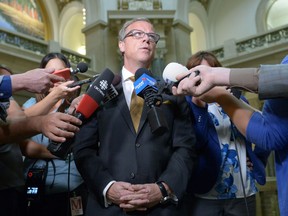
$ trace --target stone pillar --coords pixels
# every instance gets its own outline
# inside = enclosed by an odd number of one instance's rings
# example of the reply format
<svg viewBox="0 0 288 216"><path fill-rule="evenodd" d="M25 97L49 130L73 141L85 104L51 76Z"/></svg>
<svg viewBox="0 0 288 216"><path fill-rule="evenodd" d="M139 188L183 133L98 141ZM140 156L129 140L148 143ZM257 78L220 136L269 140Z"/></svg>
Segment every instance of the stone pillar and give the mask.
<svg viewBox="0 0 288 216"><path fill-rule="evenodd" d="M192 32L192 28L187 24L180 20L175 20L172 27L171 31L167 34L167 47L168 53L167 51L166 59L167 63L169 63L173 61L175 61L184 65L186 65L186 63L188 59L191 55L191 51L190 34Z"/></svg>

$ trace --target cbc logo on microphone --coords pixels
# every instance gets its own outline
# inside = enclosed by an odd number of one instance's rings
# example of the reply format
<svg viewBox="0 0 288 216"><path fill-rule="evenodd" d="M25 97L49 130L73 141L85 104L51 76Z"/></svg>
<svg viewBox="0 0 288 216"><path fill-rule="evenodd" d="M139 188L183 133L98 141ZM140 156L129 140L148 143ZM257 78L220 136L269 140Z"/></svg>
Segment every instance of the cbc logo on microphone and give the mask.
<svg viewBox="0 0 288 216"><path fill-rule="evenodd" d="M108 84L107 80L101 80L100 82L100 86L101 90L106 90L108 88Z"/></svg>

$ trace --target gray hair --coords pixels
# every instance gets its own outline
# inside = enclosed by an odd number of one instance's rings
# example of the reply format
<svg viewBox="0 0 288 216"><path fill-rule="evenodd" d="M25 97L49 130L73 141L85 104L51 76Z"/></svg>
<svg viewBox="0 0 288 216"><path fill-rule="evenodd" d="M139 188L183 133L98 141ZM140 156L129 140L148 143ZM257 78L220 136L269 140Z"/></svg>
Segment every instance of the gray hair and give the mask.
<svg viewBox="0 0 288 216"><path fill-rule="evenodd" d="M143 17L139 18L135 18L131 20L125 22L121 29L120 30L118 36L119 41L123 41L126 34L126 29L132 24L139 21L142 21L150 23L152 25L151 21L147 18Z"/></svg>

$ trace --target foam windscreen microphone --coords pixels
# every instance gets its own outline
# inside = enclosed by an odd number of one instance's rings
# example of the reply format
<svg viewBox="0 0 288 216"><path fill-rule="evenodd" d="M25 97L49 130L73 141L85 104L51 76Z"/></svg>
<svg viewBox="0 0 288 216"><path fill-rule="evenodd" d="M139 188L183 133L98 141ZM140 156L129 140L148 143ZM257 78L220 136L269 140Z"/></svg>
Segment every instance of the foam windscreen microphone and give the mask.
<svg viewBox="0 0 288 216"><path fill-rule="evenodd" d="M88 65L86 63L82 62L78 63L76 68L74 71L72 68L71 73L72 74L76 74L80 72L81 73L83 73L87 71L88 69Z"/></svg>
<svg viewBox="0 0 288 216"><path fill-rule="evenodd" d="M175 84L175 83L179 82L176 78L177 75L181 73L188 72L189 70L184 66L180 64L175 62L171 62L164 68L162 76L164 81L167 83L171 83Z"/></svg>
<svg viewBox="0 0 288 216"><path fill-rule="evenodd" d="M171 62L164 68L162 76L166 84L166 89L168 90L168 94L172 92L172 87L175 86L177 87L180 82L184 79L190 76L191 73L189 73L185 76L179 80L176 79L177 75L181 74L182 73L186 73L190 71L184 66L180 64L175 62ZM197 69L196 71L194 71L196 77L200 73ZM196 83L196 85L199 85L201 83Z"/></svg>
<svg viewBox="0 0 288 216"><path fill-rule="evenodd" d="M88 65L86 63L82 62L81 62L77 64L77 68L74 70L71 66L70 68L66 68L59 70L54 71L53 74L59 76L63 77L65 80L69 80L71 75L77 74L78 72L83 73L87 71L88 69Z"/></svg>
<svg viewBox="0 0 288 216"><path fill-rule="evenodd" d="M143 98L146 105L150 108L147 114L148 120L151 130L153 134L161 135L162 134L168 130L168 125L166 120L160 107L158 107L162 104L163 98L162 100L162 95L158 93L158 88L156 87L157 81L154 79L152 74L148 69L144 68L141 68L137 70L135 74L135 78L134 87L136 95L137 95Z"/></svg>
<svg viewBox="0 0 288 216"><path fill-rule="evenodd" d="M94 80L87 91L82 98L73 115L78 118L82 120L85 120L89 118L99 107L103 101L112 83L114 76L113 72L107 68L102 72L98 78ZM69 151L73 142L73 137L72 139L68 139L64 142L63 143L59 143L51 141L48 146L47 149L54 155L62 159L66 158Z"/></svg>

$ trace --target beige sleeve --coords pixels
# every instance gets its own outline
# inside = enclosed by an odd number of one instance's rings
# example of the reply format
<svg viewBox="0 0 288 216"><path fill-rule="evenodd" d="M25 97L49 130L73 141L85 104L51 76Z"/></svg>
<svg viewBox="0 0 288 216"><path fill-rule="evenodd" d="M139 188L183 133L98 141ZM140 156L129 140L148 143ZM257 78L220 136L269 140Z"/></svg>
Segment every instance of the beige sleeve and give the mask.
<svg viewBox="0 0 288 216"><path fill-rule="evenodd" d="M238 87L249 91L258 92L258 82L259 78L258 71L260 69L256 68L235 68L230 70L230 86L233 87Z"/></svg>

